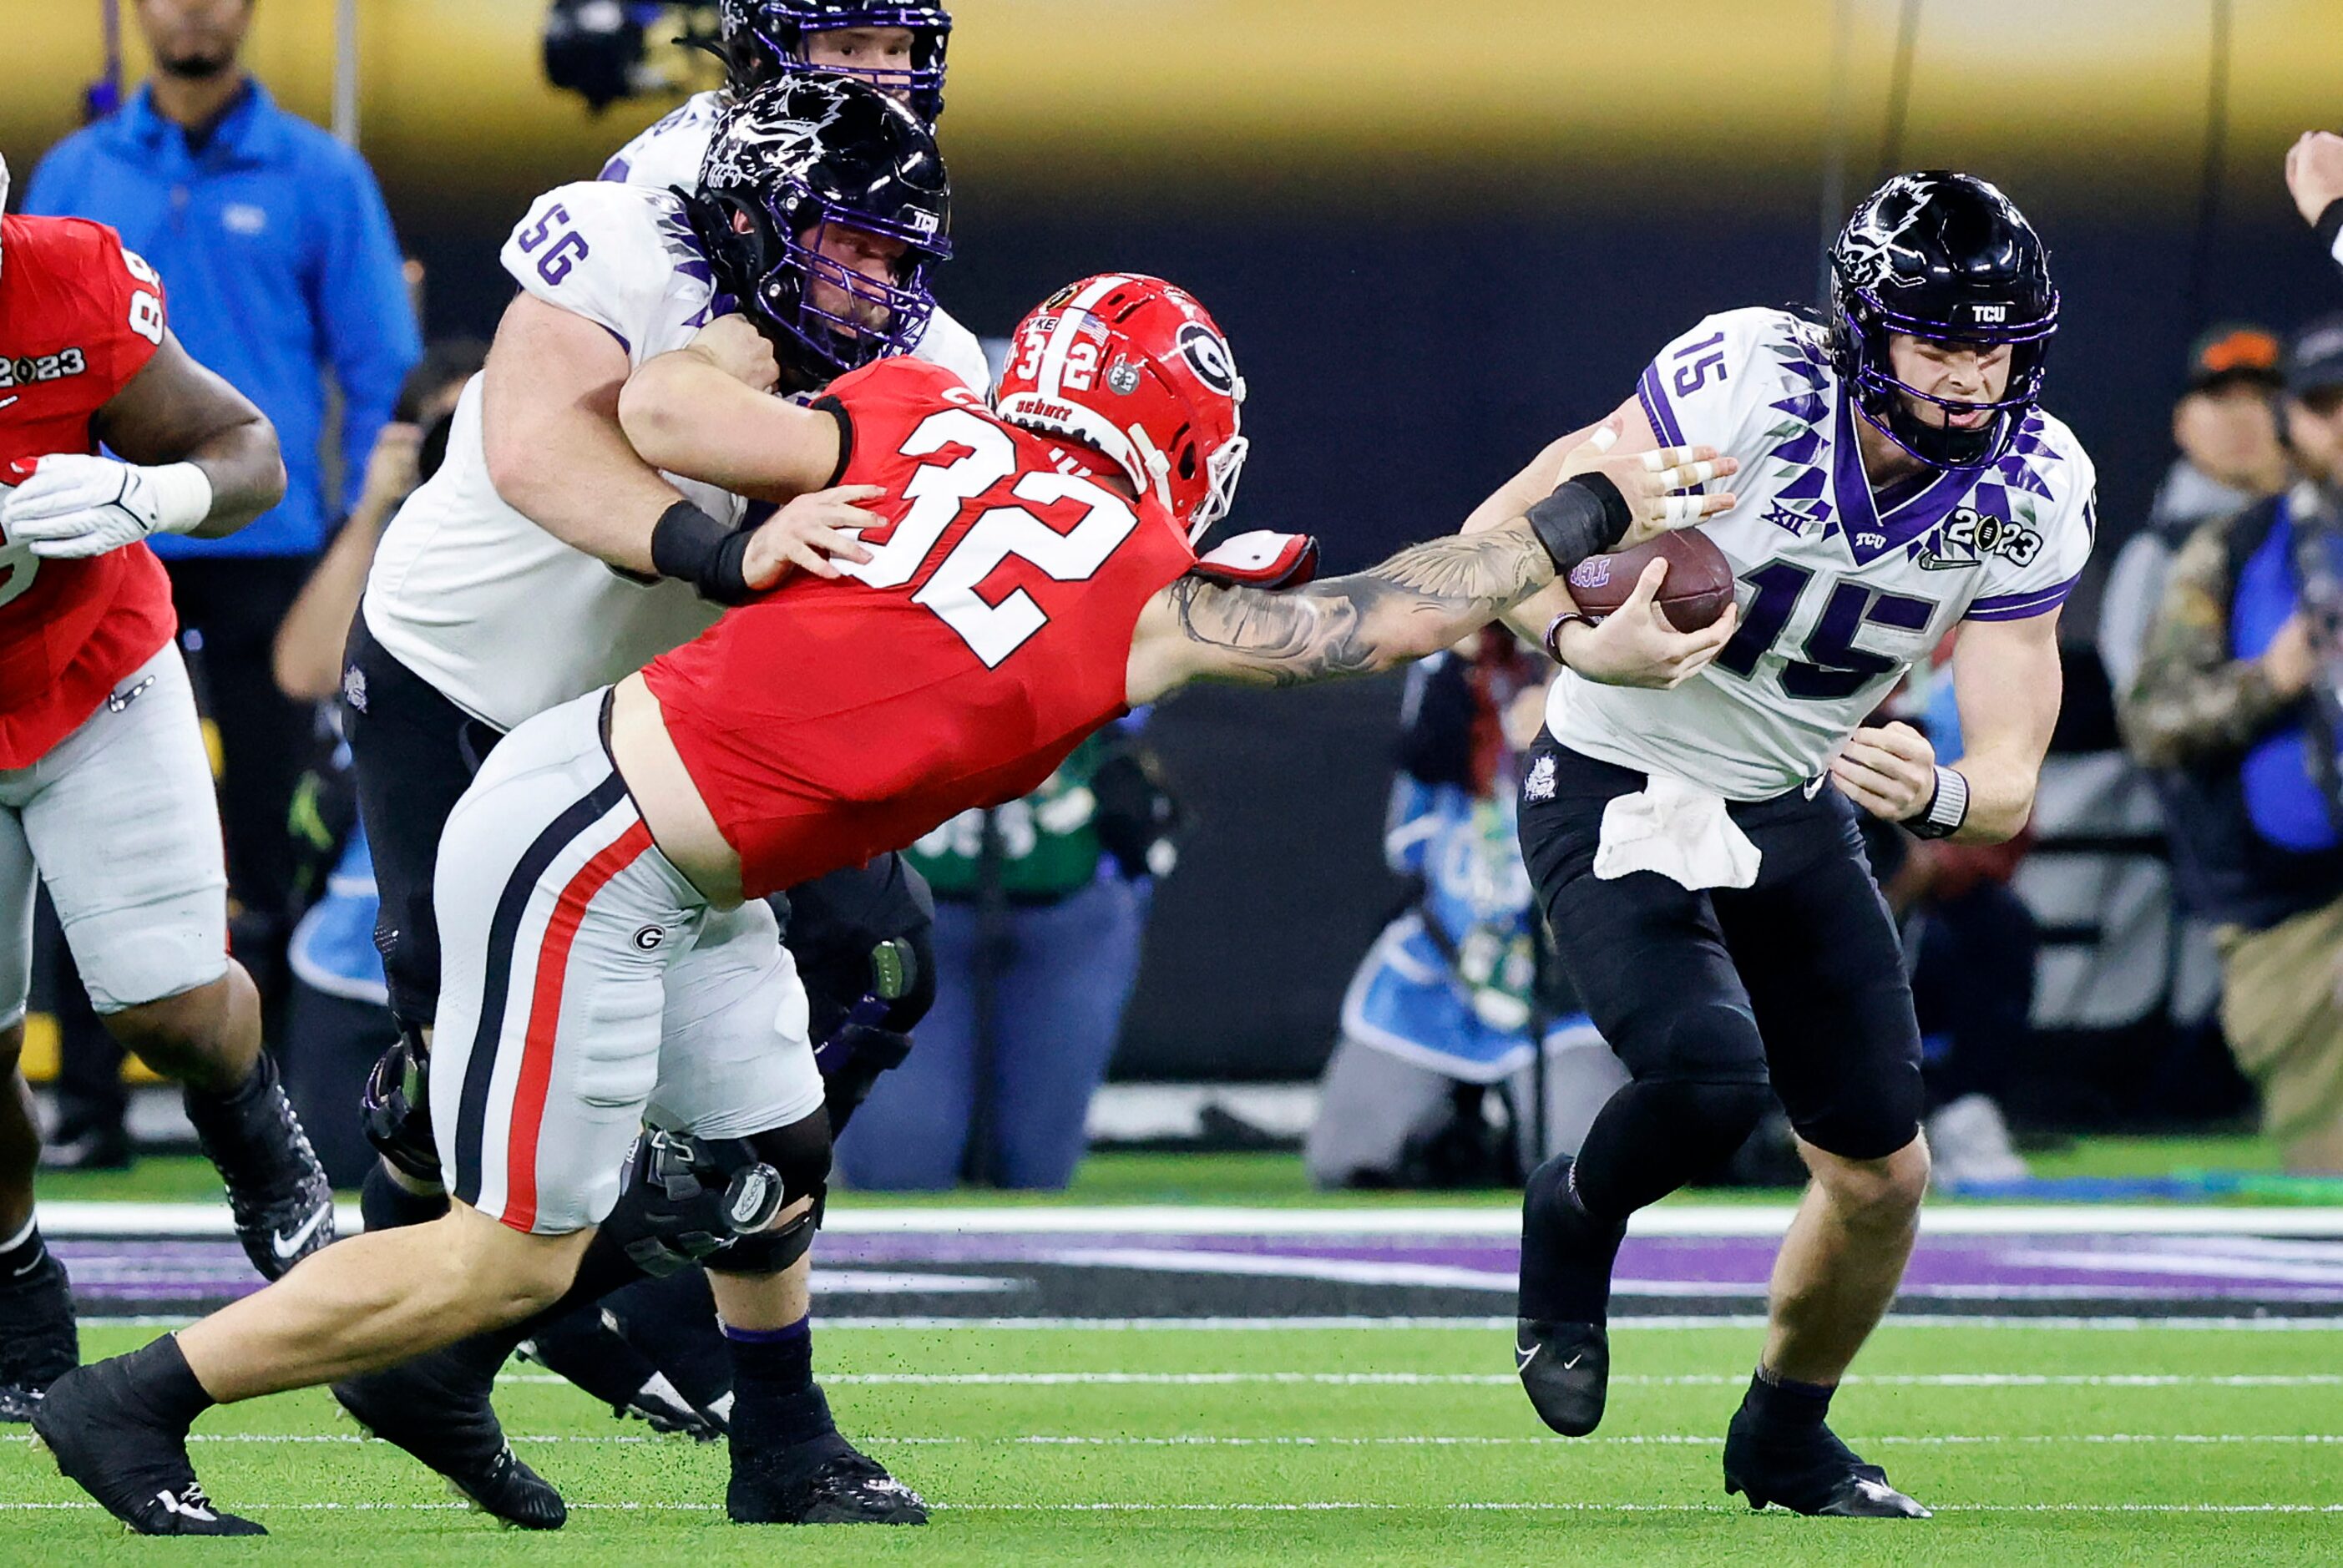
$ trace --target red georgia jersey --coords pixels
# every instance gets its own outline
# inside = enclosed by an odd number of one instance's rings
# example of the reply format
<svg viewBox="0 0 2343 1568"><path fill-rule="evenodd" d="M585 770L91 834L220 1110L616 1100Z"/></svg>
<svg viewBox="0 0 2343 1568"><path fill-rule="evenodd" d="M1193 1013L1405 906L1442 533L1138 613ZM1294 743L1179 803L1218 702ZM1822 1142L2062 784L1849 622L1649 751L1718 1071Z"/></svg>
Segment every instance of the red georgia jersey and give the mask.
<svg viewBox="0 0 2343 1568"><path fill-rule="evenodd" d="M820 405L840 415L849 457L837 482L883 487L872 508L890 522L863 535L875 558L835 580L800 573L645 670L683 762L743 867L747 890L759 896L904 846L964 809L1010 801L1036 789L1085 736L1123 712L1131 636L1143 605L1196 562L1181 528L1158 501L1128 502L1048 440L1001 422L949 370L903 357L886 359L838 380Z"/></svg>
<svg viewBox="0 0 2343 1568"><path fill-rule="evenodd" d="M155 273L104 225L80 219L0 216L0 483L21 484L42 456L96 452L92 417L145 366L165 336L163 289ZM156 654L176 628L167 580L159 562L143 542L84 560L42 560L26 547L0 543L0 770L29 767L90 716L119 680Z"/></svg>

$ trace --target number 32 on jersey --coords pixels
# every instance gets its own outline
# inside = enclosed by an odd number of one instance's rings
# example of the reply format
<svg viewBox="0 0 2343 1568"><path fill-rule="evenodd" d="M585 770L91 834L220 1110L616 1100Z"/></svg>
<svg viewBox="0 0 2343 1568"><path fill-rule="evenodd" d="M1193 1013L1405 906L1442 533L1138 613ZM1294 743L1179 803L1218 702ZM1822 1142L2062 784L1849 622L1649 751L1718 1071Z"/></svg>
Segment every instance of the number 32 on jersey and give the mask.
<svg viewBox="0 0 2343 1568"><path fill-rule="evenodd" d="M998 667L1047 624L1047 614L1021 587L992 604L977 592L982 581L1011 556L1026 561L1057 582L1084 581L1093 576L1138 526L1133 507L1091 480L1069 474L1031 470L1007 494L1037 508L1078 503L1083 515L1066 531L1053 528L1023 506L994 505L980 512L911 598L940 618L989 668ZM876 588L895 588L910 582L965 506L1009 478L1018 467L1016 442L1003 427L967 409L946 409L921 421L900 448L905 456L926 458L953 447L966 448L958 457L924 465L904 488L909 508L867 563L840 563L845 571Z"/></svg>

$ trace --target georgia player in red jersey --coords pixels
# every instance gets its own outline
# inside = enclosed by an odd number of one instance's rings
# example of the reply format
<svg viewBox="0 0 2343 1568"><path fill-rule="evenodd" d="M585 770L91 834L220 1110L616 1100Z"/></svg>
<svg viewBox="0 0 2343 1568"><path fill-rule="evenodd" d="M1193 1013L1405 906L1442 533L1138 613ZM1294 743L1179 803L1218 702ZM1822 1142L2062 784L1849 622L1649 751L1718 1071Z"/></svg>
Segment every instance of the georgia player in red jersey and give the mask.
<svg viewBox="0 0 2343 1568"><path fill-rule="evenodd" d="M181 1081L201 1141L226 1177L239 1233L256 1265L272 1278L332 1237L327 1184L261 1050L257 993L226 951L226 888L216 801L164 570L142 540L158 528L215 537L234 531L277 500L286 483L273 427L246 399L188 357L166 325L161 281L107 226L78 219L0 216L0 1068L10 1082L0 1093L0 1420L25 1420L47 1386L78 1359L70 1293L63 1268L45 1252L32 1213L39 1133L21 1073L36 877L47 883L83 981L112 1033L149 1065Z"/></svg>
<svg viewBox="0 0 2343 1568"><path fill-rule="evenodd" d="M432 1121L455 1204L440 1221L349 1238L284 1280L180 1333L62 1379L35 1421L65 1473L133 1528L147 1533L256 1533L204 1502L184 1444L188 1423L206 1406L348 1376L523 1317L568 1288L645 1118L704 1151L689 1167L633 1161L669 1197L739 1237L705 1259L736 1363L729 1513L739 1522L805 1517L800 1493L817 1473L784 1442L807 1392L785 1393L787 1364L805 1358L806 1257L820 1189L762 1139L820 1096L800 1020L776 1020L759 1050L732 1051L703 1025L728 999L671 994L666 976L725 906L906 843L959 811L1025 794L1092 729L1197 678L1281 685L1383 668L1445 648L1595 552L1730 507L1732 497L1669 495L1733 470L1706 448L1607 459L1600 439L1574 453L1556 492L1498 529L1414 547L1367 573L1276 592L1247 577L1290 582L1307 541L1261 548L1250 569L1199 571L1194 540L1228 508L1242 460L1241 384L1220 331L1192 297L1155 279L1115 274L1061 290L1020 329L1017 360L989 407L953 377L910 358L887 359L846 377L804 408L733 381L712 341L647 361L620 399L628 436L646 459L739 493L774 497L864 484L881 526L829 541L834 571L796 576L627 681L530 718L499 744L447 823L434 879L446 962L434 1043Z"/></svg>

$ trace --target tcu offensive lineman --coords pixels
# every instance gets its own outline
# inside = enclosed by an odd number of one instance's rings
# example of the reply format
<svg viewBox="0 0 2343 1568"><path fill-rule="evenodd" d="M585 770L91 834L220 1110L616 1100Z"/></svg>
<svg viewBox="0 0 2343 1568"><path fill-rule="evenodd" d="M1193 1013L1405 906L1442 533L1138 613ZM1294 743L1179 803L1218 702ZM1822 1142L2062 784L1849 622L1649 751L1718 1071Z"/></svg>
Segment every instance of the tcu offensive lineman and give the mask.
<svg viewBox="0 0 2343 1568"><path fill-rule="evenodd" d="M2024 827L2060 703L2057 612L2088 556L2095 470L2070 430L2036 406L2058 307L2041 240L1997 188L1965 174L1923 173L1891 179L1856 207L1831 252L1835 315L1827 326L1765 308L1714 315L1661 351L1621 410L1626 446L1704 440L1741 460L1743 499L1704 529L1739 574L1741 614L1729 639L1675 635L1650 608L1658 565L1620 612L1594 627L1557 591L1519 613L1564 664L1523 783L1523 848L1570 979L1634 1080L1604 1105L1578 1153L1534 1171L1525 1192L1517 1370L1542 1418L1568 1436L1593 1431L1605 1403L1609 1277L1628 1216L1730 1155L1778 1095L1814 1179L1774 1269L1767 1343L1723 1451L1727 1489L1810 1514L1925 1516L1824 1424L1832 1392L1896 1292L1927 1181L1917 1028L1896 932L1866 865L1853 807L1925 836L1999 842ZM1958 627L1952 665L1966 752L1946 766L1911 726L1865 722L1898 678ZM1554 466L1552 449L1475 516L1493 525Z"/></svg>
<svg viewBox="0 0 2343 1568"><path fill-rule="evenodd" d="M599 177L660 190L695 186L711 135L735 98L783 77L838 74L864 81L902 102L932 128L941 117L951 17L942 5L871 3L868 0L720 0L720 50L729 75L725 87L698 94L637 136L608 161ZM950 369L979 392L990 388L990 374L981 345L971 332L940 308L935 308L911 352Z"/></svg>
<svg viewBox="0 0 2343 1568"><path fill-rule="evenodd" d="M639 134L607 163L598 177L657 190L696 188L710 139L724 113L739 96L788 76L834 75L859 79L900 101L932 128L941 116L951 19L943 5L844 0L722 0L718 52L728 66L725 87L699 94ZM935 967L928 949L934 909L925 879L899 854L890 853L789 891L774 902L813 1009L815 1035L866 1077L910 1050L909 1035L932 1000ZM570 1378L621 1414L639 1414L661 1430L720 1431L729 1378L704 1278L691 1270L628 1289L599 1310L582 1310L531 1329L520 1353ZM950 369L974 389L988 391L991 377L981 343L938 306L913 343L912 354ZM900 943L908 985L873 1025L846 1024L864 1054L855 1060L838 1022L866 995L874 950L886 942ZM840 1131L857 1088L834 1083L832 1135Z"/></svg>
<svg viewBox="0 0 2343 1568"><path fill-rule="evenodd" d="M109 227L80 219L0 216L0 1065L8 1080L0 1095L0 1420L26 1421L49 1384L78 1359L73 1302L63 1265L45 1252L33 1213L39 1129L21 1071L36 877L47 883L82 979L112 1033L149 1065L184 1083L186 1111L227 1187L237 1235L256 1267L273 1279L333 1239L331 1192L262 1045L258 999L249 976L227 955L226 881L216 803L165 574L144 540L159 530L220 538L276 504L286 484L274 428L250 402L187 356L167 326L160 279Z"/></svg>
<svg viewBox="0 0 2343 1568"><path fill-rule="evenodd" d="M562 1292L618 1199L620 1165L645 1114L707 1141L710 1180L794 1158L773 1094L779 1074L806 1088L817 1074L804 1040L775 1040L759 999L707 991L686 972L708 942L779 952L769 924L743 935L720 912L912 839L959 812L1027 794L1101 724L1201 678L1279 687L1382 668L1441 649L1595 551L1730 506L1733 498L1666 493L1733 470L1704 449L1604 458L1602 438L1572 454L1558 489L1480 538L1421 545L1363 574L1277 593L1312 554L1302 538L1242 551L1250 566L1200 576L1193 541L1227 510L1243 460L1239 381L1224 338L1194 299L1158 279L1111 274L1063 289L1027 319L992 409L943 368L898 357L848 375L811 408L772 398L729 375L730 320L635 373L621 406L629 437L656 462L739 491L803 492L841 477L880 489L879 520L840 555L845 576L797 576L638 674L535 717L504 740L447 823L436 891L448 953L432 1078L433 1123L458 1206L433 1224L350 1238L285 1281L186 1331L59 1381L37 1422L65 1473L141 1533L254 1533L260 1528L204 1504L184 1441L203 1409L377 1366ZM736 1368L729 1513L741 1522L789 1518L799 1430L823 1407L810 1375L802 1272L744 1256L754 1244L808 1231L820 1191L796 1181L709 1264ZM767 1042L743 1053L722 1016L745 1003Z"/></svg>

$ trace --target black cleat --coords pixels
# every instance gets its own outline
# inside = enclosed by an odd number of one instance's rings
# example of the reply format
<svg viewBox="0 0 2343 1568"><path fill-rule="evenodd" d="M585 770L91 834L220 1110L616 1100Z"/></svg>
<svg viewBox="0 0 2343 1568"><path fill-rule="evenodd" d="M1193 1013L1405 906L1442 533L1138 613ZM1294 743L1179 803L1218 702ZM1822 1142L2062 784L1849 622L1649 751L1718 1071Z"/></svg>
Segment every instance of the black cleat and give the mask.
<svg viewBox="0 0 2343 1568"><path fill-rule="evenodd" d="M1775 1503L1805 1515L1870 1518L1929 1518L1932 1511L1890 1486L1881 1467L1865 1462L1825 1424L1779 1432L1765 1431L1744 1405L1730 1423L1723 1456L1726 1493L1743 1494L1754 1511Z"/></svg>
<svg viewBox="0 0 2343 1568"><path fill-rule="evenodd" d="M1552 1430L1564 1436L1585 1436L1598 1427L1605 1409L1609 1362L1606 1328L1598 1324L1546 1322L1523 1318L1517 1320L1515 1356L1518 1375L1536 1412Z"/></svg>
<svg viewBox="0 0 2343 1568"><path fill-rule="evenodd" d="M333 1385L333 1396L372 1435L397 1446L447 1480L458 1492L498 1521L521 1529L557 1530L565 1524L568 1513L561 1494L510 1450L490 1401L489 1388L470 1367L445 1352L436 1352L387 1370L362 1375Z"/></svg>
<svg viewBox="0 0 2343 1568"><path fill-rule="evenodd" d="M186 1430L154 1415L119 1357L68 1372L53 1384L32 1415L35 1431L63 1473L135 1532L146 1535L262 1535L268 1533L258 1523L216 1511L196 1480L186 1447Z"/></svg>
<svg viewBox="0 0 2343 1568"><path fill-rule="evenodd" d="M1599 1320L1608 1302L1610 1274L1625 1226L1604 1226L1589 1216L1573 1196L1571 1157L1558 1155L1534 1171L1524 1187L1515 1367L1534 1408L1548 1426L1564 1436L1584 1436L1596 1430L1605 1409L1609 1364L1606 1330Z"/></svg>
<svg viewBox="0 0 2343 1568"><path fill-rule="evenodd" d="M0 1422L28 1422L46 1390L60 1377L78 1365L78 1344L74 1302L65 1267L54 1255L45 1251L39 1262L16 1278L0 1278Z"/></svg>
<svg viewBox="0 0 2343 1568"><path fill-rule="evenodd" d="M279 1278L303 1258L333 1242L336 1232L331 1185L283 1089L274 1060L263 1052L257 1074L259 1080L224 1098L188 1089L183 1101L203 1151L224 1178L238 1239L256 1270L270 1282Z"/></svg>
<svg viewBox="0 0 2343 1568"><path fill-rule="evenodd" d="M744 1442L737 1428L731 1437L731 1473L726 1499L729 1518L740 1523L919 1525L928 1523L927 1506L916 1492L895 1479L880 1464L859 1452L832 1426L815 1436L786 1446L758 1447ZM827 1402L818 1387L792 1398L820 1402L819 1418L827 1425Z"/></svg>
<svg viewBox="0 0 2343 1568"><path fill-rule="evenodd" d="M723 1435L723 1422L694 1405L652 1362L622 1334L608 1314L589 1305L566 1315L520 1342L516 1351L521 1358L554 1372L610 1407L614 1417L642 1420L660 1433L686 1433L704 1442Z"/></svg>

